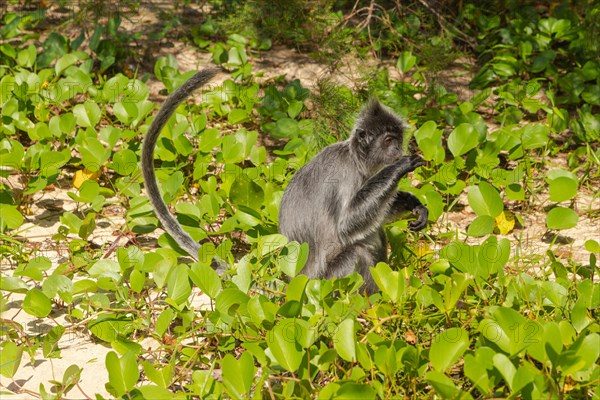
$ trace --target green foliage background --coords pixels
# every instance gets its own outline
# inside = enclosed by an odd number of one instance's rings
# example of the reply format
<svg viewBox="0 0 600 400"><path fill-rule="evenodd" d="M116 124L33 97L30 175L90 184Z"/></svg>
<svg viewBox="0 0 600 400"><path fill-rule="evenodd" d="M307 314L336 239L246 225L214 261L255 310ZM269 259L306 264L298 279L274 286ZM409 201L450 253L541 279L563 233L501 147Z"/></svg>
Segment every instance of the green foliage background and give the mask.
<svg viewBox="0 0 600 400"><path fill-rule="evenodd" d="M61 337L78 330L113 349L106 357L107 393L117 398L317 398L321 399L456 398L600 398L598 236L585 239L585 263L556 255L561 230L575 228L583 216L599 226L600 107L599 6L591 2L485 2L457 1L357 2L323 0L282 2L211 1L197 5L185 0L161 10L160 23L147 30L122 27L146 5L127 1L108 11L92 1L51 5L10 2L0 28L0 239L2 311L17 299L24 314L47 321L51 328L34 336L15 318L2 318L1 375L14 378L24 362L61 357ZM390 261L372 268L381 292L367 298L360 292L361 276L320 282L299 275L309 248L277 234L277 208L287 182L321 147L346 137L356 111L366 98L375 95L414 124L414 147L428 163L400 186L418 196L430 209L430 228L423 234L408 233L405 219L386 227L391 246ZM158 106L147 84L156 78L168 94L195 72L182 72L174 57L155 54L157 47L179 41L207 52L227 78L197 95L203 101L180 106L157 144L156 166L164 197L191 236L202 243L199 262L189 263L172 239L163 233L153 246L141 241L159 227L145 194L139 168L141 140ZM349 58L363 77L348 88L332 76L313 82L264 77L253 60L279 46L292 47L339 72ZM50 235L51 249L65 249L58 264L27 242L29 228L43 223L30 211L49 191L66 190L75 207L59 210L60 227ZM550 241L543 254L520 253L523 214L542 211ZM43 398L68 398L85 366L73 365L36 394ZM465 231L449 229L445 215L459 208L464 200L477 216ZM468 100L446 83L444 73L460 74L473 70ZM99 244L93 240L105 225L114 223L115 244ZM209 265L215 253L232 266L222 278ZM72 37L61 33L53 19L61 9L73 10L58 26L81 34ZM200 290L211 302L200 309L192 301ZM574 207L582 193L592 198L587 209ZM139 342L154 338L158 349L147 350ZM114 209L122 210L123 221L115 224ZM66 312L68 323L57 322L57 314ZM565 160L559 168L549 160Z"/></svg>

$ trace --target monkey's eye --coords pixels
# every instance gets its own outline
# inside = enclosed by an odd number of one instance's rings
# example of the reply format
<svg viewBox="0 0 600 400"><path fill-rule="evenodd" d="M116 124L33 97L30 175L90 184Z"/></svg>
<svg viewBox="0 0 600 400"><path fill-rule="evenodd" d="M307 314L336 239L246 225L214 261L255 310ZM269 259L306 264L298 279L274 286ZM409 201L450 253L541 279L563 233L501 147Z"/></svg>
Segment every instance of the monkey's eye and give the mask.
<svg viewBox="0 0 600 400"><path fill-rule="evenodd" d="M391 136L386 136L384 140L384 143L387 145L391 145L393 142L393 137Z"/></svg>

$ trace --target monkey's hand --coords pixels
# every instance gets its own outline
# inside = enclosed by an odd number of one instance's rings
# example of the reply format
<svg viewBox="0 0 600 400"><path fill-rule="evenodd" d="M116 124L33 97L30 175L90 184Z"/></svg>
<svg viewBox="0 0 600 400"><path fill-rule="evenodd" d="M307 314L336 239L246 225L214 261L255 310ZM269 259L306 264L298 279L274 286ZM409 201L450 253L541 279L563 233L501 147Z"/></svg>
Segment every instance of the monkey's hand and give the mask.
<svg viewBox="0 0 600 400"><path fill-rule="evenodd" d="M416 155L407 156L403 157L395 163L398 167L398 172L403 176L408 173L413 171L417 168L426 164L424 160L420 156Z"/></svg>
<svg viewBox="0 0 600 400"><path fill-rule="evenodd" d="M412 209L412 213L416 215L417 219L414 221L409 222L409 229L413 231L417 231L421 230L427 226L428 216L428 209L424 205L420 204Z"/></svg>

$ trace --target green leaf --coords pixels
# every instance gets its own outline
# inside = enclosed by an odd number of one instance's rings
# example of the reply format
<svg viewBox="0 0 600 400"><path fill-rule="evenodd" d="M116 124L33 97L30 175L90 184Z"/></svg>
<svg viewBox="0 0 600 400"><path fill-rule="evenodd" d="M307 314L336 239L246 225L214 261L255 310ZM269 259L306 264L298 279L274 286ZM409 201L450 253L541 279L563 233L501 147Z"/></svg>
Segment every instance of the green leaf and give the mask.
<svg viewBox="0 0 600 400"><path fill-rule="evenodd" d="M404 74L414 67L416 63L417 59L410 51L403 51L405 52L401 53L397 61L396 65L399 70Z"/></svg>
<svg viewBox="0 0 600 400"><path fill-rule="evenodd" d="M37 68L44 68L48 66L55 58L62 55L66 53L68 48L67 39L65 36L56 32L51 32L46 39L42 45L43 49L38 56L37 61Z"/></svg>
<svg viewBox="0 0 600 400"><path fill-rule="evenodd" d="M88 272L91 277L99 278L100 277L111 277L117 280L120 280L120 267L117 261L107 259L100 259L93 264L89 269Z"/></svg>
<svg viewBox="0 0 600 400"><path fill-rule="evenodd" d="M487 280L491 274L496 274L501 273L508 260L511 255L510 241L505 238L499 239L495 236L491 236L479 246L477 254L477 262L479 263L479 267L478 271L482 271L477 275L481 278Z"/></svg>
<svg viewBox="0 0 600 400"><path fill-rule="evenodd" d="M101 314L95 320L91 321L88 325L89 330L93 335L102 340L109 343L119 338L119 336L126 336L132 329L132 321L127 317L122 315L108 314Z"/></svg>
<svg viewBox="0 0 600 400"><path fill-rule="evenodd" d="M137 157L133 151L129 149L124 149L114 153L110 167L118 174L124 176L130 176L134 174L138 169L138 161Z"/></svg>
<svg viewBox="0 0 600 400"><path fill-rule="evenodd" d="M437 124L433 121L430 120L425 122L414 134L414 136L420 149L422 150L424 159L439 163L443 162L445 155L445 151L441 139L443 131L437 128Z"/></svg>
<svg viewBox="0 0 600 400"><path fill-rule="evenodd" d="M450 243L440 250L440 255L443 259L447 259L450 263L460 271L474 275L476 275L478 264L476 255L477 253L474 247L468 245L462 242L455 241Z"/></svg>
<svg viewBox="0 0 600 400"><path fill-rule="evenodd" d="M280 253L278 258L279 266L284 273L290 277L295 277L302 270L308 259L309 253L309 248L307 243L290 242L286 244Z"/></svg>
<svg viewBox="0 0 600 400"><path fill-rule="evenodd" d="M405 276L399 271L392 271L390 267L385 263L379 262L374 268L370 268L373 278L378 286L382 291L386 295L395 303L400 303L405 295L406 287Z"/></svg>
<svg viewBox="0 0 600 400"><path fill-rule="evenodd" d="M592 105L600 105L600 85L596 84L597 85L590 85L586 86L586 90L583 91L581 95L582 99L588 103Z"/></svg>
<svg viewBox="0 0 600 400"><path fill-rule="evenodd" d="M549 143L548 136L550 131L548 126L541 124L528 124L521 130L522 136L521 138L523 147L525 150L529 150L544 147Z"/></svg>
<svg viewBox="0 0 600 400"><path fill-rule="evenodd" d="M16 206L9 205L4 203L0 203L0 232L4 232L6 229L10 229L10 230L19 228L23 224L24 218L20 212L18 211Z"/></svg>
<svg viewBox="0 0 600 400"><path fill-rule="evenodd" d="M600 253L600 244L599 242L595 240L589 239L584 244L586 250L592 253Z"/></svg>
<svg viewBox="0 0 600 400"><path fill-rule="evenodd" d="M98 123L102 114L100 108L95 102L89 101L84 102L86 103L74 105L73 112L76 121L79 126L85 127L94 128Z"/></svg>
<svg viewBox="0 0 600 400"><path fill-rule="evenodd" d="M173 393L167 389L156 385L143 385L138 388L144 400L160 400L169 399L174 397Z"/></svg>
<svg viewBox="0 0 600 400"><path fill-rule="evenodd" d="M84 203L92 203L99 194L100 192L100 188L99 184L95 181L88 179L83 182L79 188L79 196L73 194L72 192L68 195L76 201Z"/></svg>
<svg viewBox="0 0 600 400"><path fill-rule="evenodd" d="M13 276L8 276L0 275L0 290L5 291L19 293L26 293L29 289L26 283L21 279L17 277Z"/></svg>
<svg viewBox="0 0 600 400"><path fill-rule="evenodd" d="M69 303L72 301L73 293L74 288L72 280L66 276L62 275L51 275L46 279L44 281L42 287L44 293L49 298L53 298L57 294L59 294L60 298L67 303Z"/></svg>
<svg viewBox="0 0 600 400"><path fill-rule="evenodd" d="M495 225L495 221L494 218L488 215L480 215L470 224L467 230L467 234L470 236L479 237L487 235L492 233Z"/></svg>
<svg viewBox="0 0 600 400"><path fill-rule="evenodd" d="M304 105L303 101L297 100L291 100L288 105L287 112L289 117L293 119L297 117L303 109Z"/></svg>
<svg viewBox="0 0 600 400"><path fill-rule="evenodd" d="M534 381L534 379L538 376L537 369L533 365L526 361L525 360L525 364L517 369L517 371L513 378L512 389L514 393L520 394L525 387L526 386Z"/></svg>
<svg viewBox="0 0 600 400"><path fill-rule="evenodd" d="M222 314L221 317L228 320L232 319L239 312L240 308L245 311L249 298L247 294L235 288L223 289L216 297L215 302L215 308Z"/></svg>
<svg viewBox="0 0 600 400"><path fill-rule="evenodd" d="M64 70L78 61L78 56L72 53L68 53L63 56L56 62L55 66L55 70L56 76L60 76L61 74Z"/></svg>
<svg viewBox="0 0 600 400"><path fill-rule="evenodd" d="M95 213L89 213L84 219L81 224L78 234L84 240L88 238L92 233L96 227L95 221L96 215ZM121 277L117 276L113 276L113 280L119 281Z"/></svg>
<svg viewBox="0 0 600 400"><path fill-rule="evenodd" d="M262 257L277 251L282 248L288 243L287 239L284 235L278 234L273 234L260 237L258 244L258 254Z"/></svg>
<svg viewBox="0 0 600 400"><path fill-rule="evenodd" d="M542 340L541 334L542 330L538 323L526 318L513 309L505 307L493 307L492 311L493 319L484 319L479 326L479 330L485 338L496 345L511 356L514 356L529 346Z"/></svg>
<svg viewBox="0 0 600 400"><path fill-rule="evenodd" d="M460 358L469 345L469 336L467 331L461 328L450 328L440 334L434 339L429 352L429 359L433 367L440 372L444 372Z"/></svg>
<svg viewBox="0 0 600 400"><path fill-rule="evenodd" d="M216 43L211 50L212 54L212 59L215 64L219 65L224 63L227 62L228 56L228 54L223 44L221 43ZM156 72L156 67L155 70Z"/></svg>
<svg viewBox="0 0 600 400"><path fill-rule="evenodd" d="M36 60L36 56L37 52L35 47L31 43L29 46L18 52L16 62L21 66L27 68L32 68Z"/></svg>
<svg viewBox="0 0 600 400"><path fill-rule="evenodd" d="M219 137L220 133L218 129L210 128L212 129L207 129L202 133L200 137L199 150L204 153L208 153L213 149L221 145L222 139Z"/></svg>
<svg viewBox="0 0 600 400"><path fill-rule="evenodd" d="M356 349L355 347L357 342L354 327L354 319L344 319L338 326L335 332L333 340L334 348L340 357L348 362L352 362L356 361Z"/></svg>
<svg viewBox="0 0 600 400"><path fill-rule="evenodd" d="M279 321L266 340L268 348L275 359L283 368L290 372L295 372L300 366L304 353L301 346L297 341L296 328L296 323L295 319L284 319Z"/></svg>
<svg viewBox="0 0 600 400"><path fill-rule="evenodd" d="M158 385L163 388L166 388L170 386L173 375L173 367L170 363L161 368L157 368L151 363L147 361L143 361L142 365L146 375L150 380Z"/></svg>
<svg viewBox="0 0 600 400"><path fill-rule="evenodd" d="M469 274L463 273L454 273L449 277L447 277L442 293L444 302L444 311L449 315L454 309L459 300L463 295L468 286L472 279Z"/></svg>
<svg viewBox="0 0 600 400"><path fill-rule="evenodd" d="M81 377L82 368L72 363L65 371L62 379L62 383L67 390L68 390L80 381Z"/></svg>
<svg viewBox="0 0 600 400"><path fill-rule="evenodd" d="M466 153L477 146L479 141L479 134L475 128L470 123L462 123L451 132L448 138L448 147L455 158Z"/></svg>
<svg viewBox="0 0 600 400"><path fill-rule="evenodd" d="M14 47L12 46L8 43L4 43L0 45L0 52L1 52L10 58L13 59L15 58L17 54ZM9 38L5 36L5 39L9 39Z"/></svg>
<svg viewBox="0 0 600 400"><path fill-rule="evenodd" d="M571 361L567 371L567 365L565 365L564 374L575 373L579 371L584 371L594 367L597 362L600 355L600 335L596 333L590 333L582 337L581 337L573 344L569 350L574 350L576 353L573 359L577 359L576 363ZM560 364L563 365L562 358Z"/></svg>
<svg viewBox="0 0 600 400"><path fill-rule="evenodd" d="M275 124L274 128L270 131L271 135L275 138L281 139L286 138L294 138L298 136L299 130L298 121L294 120L290 118L280 118Z"/></svg>
<svg viewBox="0 0 600 400"><path fill-rule="evenodd" d="M85 137L78 149L81 154L83 165L91 172L99 171L102 165L107 161L110 156L111 151L105 148L97 138L89 137Z"/></svg>
<svg viewBox="0 0 600 400"><path fill-rule="evenodd" d="M551 65L556 56L556 52L552 50L548 49L542 52L534 58L531 68L531 72L542 72Z"/></svg>
<svg viewBox="0 0 600 400"><path fill-rule="evenodd" d="M68 134L74 131L76 125L76 121L75 117L72 112L67 112L67 113L60 115L59 126L61 132L65 134Z"/></svg>
<svg viewBox="0 0 600 400"><path fill-rule="evenodd" d="M511 77L516 74L516 72L514 66L508 63L502 62L496 62L492 64L492 67L494 71L498 76L506 78Z"/></svg>
<svg viewBox="0 0 600 400"><path fill-rule="evenodd" d="M285 302L277 311L277 314L289 318L299 317L302 310L302 305L299 301L295 300Z"/></svg>
<svg viewBox="0 0 600 400"><path fill-rule="evenodd" d="M502 213L504 206L501 198L499 194L493 186L486 182L480 182L479 186L473 186L469 188L467 196L468 198L469 204L478 216L486 215L495 218Z"/></svg>
<svg viewBox="0 0 600 400"><path fill-rule="evenodd" d="M169 298L173 300L176 304L180 305L184 303L188 298L191 293L191 287L188 276L188 267L182 264L181 264L172 269L169 275L167 285Z"/></svg>
<svg viewBox="0 0 600 400"><path fill-rule="evenodd" d="M40 290L35 288L28 291L23 301L22 306L23 310L29 314L38 317L45 317L51 312L52 308L52 303L50 299Z"/></svg>
<svg viewBox="0 0 600 400"><path fill-rule="evenodd" d="M371 386L367 384L363 384L352 382L345 382L335 393L333 399L338 400L354 400L358 399L363 400L367 400L376 399L376 394L375 390Z"/></svg>
<svg viewBox="0 0 600 400"><path fill-rule="evenodd" d="M132 390L139 378L139 372L136 357L132 352L126 352L120 360L114 351L110 351L106 356L106 367L109 375L110 393L116 396L120 397Z"/></svg>
<svg viewBox="0 0 600 400"><path fill-rule="evenodd" d="M542 340L533 343L527 348L527 353L536 360L542 363L546 363L550 362L555 366L559 354L563 351L563 346L562 337L559 324L553 321L545 322L543 326L543 331L540 336L542 336Z"/></svg>
<svg viewBox="0 0 600 400"><path fill-rule="evenodd" d="M22 165L25 153L23 145L17 141L13 139L3 138L5 139L0 140L0 166L4 166L13 169L18 170Z"/></svg>
<svg viewBox="0 0 600 400"><path fill-rule="evenodd" d="M465 376L470 379L480 392L485 396L491 392L492 388L490 382L490 378L484 364L480 363L478 359L470 354L464 355L464 368L463 368Z"/></svg>
<svg viewBox="0 0 600 400"><path fill-rule="evenodd" d="M247 121L248 119L249 114L247 110L243 109L233 109L229 112L228 117L228 122L233 125L241 123Z"/></svg>
<svg viewBox="0 0 600 400"><path fill-rule="evenodd" d="M66 330L66 328L60 325L54 327L48 332L44 338L43 345L43 356L49 358L54 358L52 357L60 358L60 351L58 347L58 343L60 339L63 335Z"/></svg>
<svg viewBox="0 0 600 400"><path fill-rule="evenodd" d="M234 46L229 49L228 55L228 59L227 64L231 66L241 66L243 65L247 62L247 58L244 47L236 47Z"/></svg>
<svg viewBox="0 0 600 400"><path fill-rule="evenodd" d="M223 383L225 387L225 389L232 398L239 399L247 398L251 390L254 379L255 370L253 356L248 352L243 352L238 361L231 354L227 354L221 362Z"/></svg>
<svg viewBox="0 0 600 400"><path fill-rule="evenodd" d="M578 222L578 217L577 213L573 210L568 208L562 207L555 207L549 211L546 216L546 224L549 229L555 229L559 230L572 228L576 226Z"/></svg>
<svg viewBox="0 0 600 400"><path fill-rule="evenodd" d="M579 184L577 180L570 177L563 176L552 180L549 183L549 188L550 200L554 202L560 202L572 199L577 193Z"/></svg>
<svg viewBox="0 0 600 400"><path fill-rule="evenodd" d="M514 365L509 358L505 355L501 353L498 353L493 356L493 362L494 366L501 374L511 390L513 390L513 382L517 371Z"/></svg>
<svg viewBox="0 0 600 400"><path fill-rule="evenodd" d="M146 284L146 274L136 269L132 271L131 272L130 277L129 277L131 288L134 292L139 293L143 290Z"/></svg>
<svg viewBox="0 0 600 400"><path fill-rule="evenodd" d="M305 291L307 283L308 283L309 279L306 275L298 275L292 279L288 285L286 292L286 301L296 301L301 302L305 295Z"/></svg>
<svg viewBox="0 0 600 400"><path fill-rule="evenodd" d="M443 399L454 399L461 398L457 395L461 392L457 389L452 380L441 372L437 371L430 371L425 374L425 379Z"/></svg>
<svg viewBox="0 0 600 400"><path fill-rule="evenodd" d="M7 378L12 378L16 373L20 365L22 357L23 350L23 346L18 346L13 342L8 340L4 340L0 345L2 355L0 365L0 374Z"/></svg>
<svg viewBox="0 0 600 400"><path fill-rule="evenodd" d="M396 349L392 346L380 345L375 352L374 358L375 364L381 372L383 372L386 376L390 378L394 376L398 370L398 364Z"/></svg>
<svg viewBox="0 0 600 400"><path fill-rule="evenodd" d="M215 299L222 289L222 282L217 272L211 266L201 263L194 263L188 274L196 286L197 286L207 295L212 299Z"/></svg>
<svg viewBox="0 0 600 400"><path fill-rule="evenodd" d="M137 103L132 103L129 99L126 101L120 101L115 103L113 107L113 112L117 119L124 124L128 125L132 123L138 116L138 112Z"/></svg>
<svg viewBox="0 0 600 400"><path fill-rule="evenodd" d="M163 311L162 311L156 321L155 330L156 334L162 337L170 326L172 322L176 315L175 311L171 308L167 308Z"/></svg>
<svg viewBox="0 0 600 400"><path fill-rule="evenodd" d="M232 185L230 191L230 200L235 205L242 205L256 210L260 209L264 201L264 192L261 186L260 186L252 180L245 178L236 179Z"/></svg>
<svg viewBox="0 0 600 400"><path fill-rule="evenodd" d="M505 190L505 194L508 200L517 201L521 201L525 200L525 194L524 189L520 184L514 183L506 186Z"/></svg>

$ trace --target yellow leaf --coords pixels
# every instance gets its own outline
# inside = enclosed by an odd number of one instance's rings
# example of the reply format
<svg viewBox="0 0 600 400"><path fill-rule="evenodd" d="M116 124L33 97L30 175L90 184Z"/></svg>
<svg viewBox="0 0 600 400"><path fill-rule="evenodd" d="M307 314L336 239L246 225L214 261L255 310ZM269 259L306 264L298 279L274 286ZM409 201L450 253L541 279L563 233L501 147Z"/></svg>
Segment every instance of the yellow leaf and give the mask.
<svg viewBox="0 0 600 400"><path fill-rule="evenodd" d="M505 235L509 233L514 229L515 223L515 219L514 214L509 211L505 210L499 215L495 218L496 226L500 234Z"/></svg>
<svg viewBox="0 0 600 400"><path fill-rule="evenodd" d="M77 189L79 189L83 183L87 180L92 180L96 181L99 177L100 175L100 171L91 171L87 169L82 169L84 170L80 170L76 171L73 177L73 186Z"/></svg>
<svg viewBox="0 0 600 400"><path fill-rule="evenodd" d="M430 247L428 242L418 242L416 248L416 253L418 257L422 257L428 254L433 253L432 249Z"/></svg>

